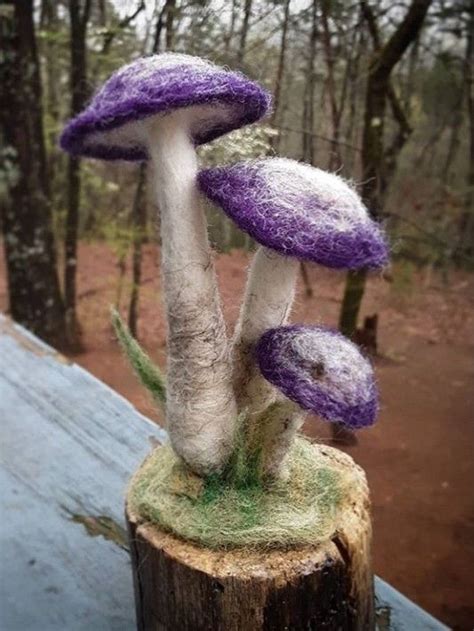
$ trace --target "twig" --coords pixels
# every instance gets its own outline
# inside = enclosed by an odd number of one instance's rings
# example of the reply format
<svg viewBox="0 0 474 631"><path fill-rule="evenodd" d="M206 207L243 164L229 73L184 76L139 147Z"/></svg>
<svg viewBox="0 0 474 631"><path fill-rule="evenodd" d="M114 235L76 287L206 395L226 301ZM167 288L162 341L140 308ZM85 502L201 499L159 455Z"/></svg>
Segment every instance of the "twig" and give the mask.
<svg viewBox="0 0 474 631"><path fill-rule="evenodd" d="M335 144L335 140L333 139L302 128L297 128L286 126L282 126L278 125L277 128L284 131L289 131L297 133L304 133L317 138L321 140L325 141L331 144ZM345 146L357 152L361 152L361 148L346 142L338 140L338 144Z"/></svg>

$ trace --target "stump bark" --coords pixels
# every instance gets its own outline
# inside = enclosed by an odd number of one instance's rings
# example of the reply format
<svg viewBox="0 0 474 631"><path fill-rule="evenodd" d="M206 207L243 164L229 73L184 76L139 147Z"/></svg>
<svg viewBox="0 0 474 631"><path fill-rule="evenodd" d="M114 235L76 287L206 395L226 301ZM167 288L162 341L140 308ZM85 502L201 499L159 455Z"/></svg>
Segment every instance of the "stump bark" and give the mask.
<svg viewBox="0 0 474 631"><path fill-rule="evenodd" d="M368 495L358 493L341 516L334 537L317 546L285 550L255 550L251 549L211 550L182 540L150 523L143 523L127 506L126 513L129 533L136 602L137 626L139 631L261 631L355 630L366 631L374 628L373 581L370 564L370 545L371 533Z"/></svg>

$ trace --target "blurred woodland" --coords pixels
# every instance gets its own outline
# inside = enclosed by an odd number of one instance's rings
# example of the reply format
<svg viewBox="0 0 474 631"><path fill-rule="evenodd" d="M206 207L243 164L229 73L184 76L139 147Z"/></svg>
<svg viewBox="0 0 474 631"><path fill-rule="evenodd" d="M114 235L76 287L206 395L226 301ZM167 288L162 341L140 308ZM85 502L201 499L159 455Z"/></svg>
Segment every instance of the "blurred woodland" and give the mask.
<svg viewBox="0 0 474 631"><path fill-rule="evenodd" d="M93 92L116 68L140 55L169 50L200 56L242 71L266 86L274 94L274 112L261 126L243 129L200 149L202 162L214 164L277 153L337 172L354 181L373 216L386 225L402 275L416 268L448 270L453 267L474 268L474 2L470 0L250 0L37 0L0 0L1 67L0 213L11 316L60 348L80 348L80 323L77 316L78 241L104 241L112 247L117 258L117 303L126 304L132 331L137 333L143 244L153 237L156 212L146 195L146 166L84 161L61 153L57 140L65 121L83 108ZM339 320L342 331L354 335L365 282L365 272L348 274ZM253 246L222 214L209 210L210 232L218 251Z"/></svg>

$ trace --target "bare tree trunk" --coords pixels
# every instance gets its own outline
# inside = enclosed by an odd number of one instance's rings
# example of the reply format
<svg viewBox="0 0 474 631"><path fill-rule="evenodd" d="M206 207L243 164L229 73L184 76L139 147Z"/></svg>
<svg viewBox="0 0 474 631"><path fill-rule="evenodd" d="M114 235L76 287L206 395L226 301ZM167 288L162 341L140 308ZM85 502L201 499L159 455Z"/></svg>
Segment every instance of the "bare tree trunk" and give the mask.
<svg viewBox="0 0 474 631"><path fill-rule="evenodd" d="M380 218L387 184L385 168L386 158L383 145L385 110L386 102L390 88L390 74L410 44L418 35L429 7L431 0L412 0L404 18L386 44L375 52L368 69L362 150L362 196L372 217L376 219ZM358 316L365 288L366 270L348 274L339 323L340 331L353 338L356 329ZM361 8L370 30L373 19L372 11L366 0L360 0Z"/></svg>
<svg viewBox="0 0 474 631"><path fill-rule="evenodd" d="M100 19L100 23L102 27L105 27L107 23L107 11L106 0L98 0L99 13Z"/></svg>
<svg viewBox="0 0 474 631"><path fill-rule="evenodd" d="M124 286L125 278L127 270L127 263L128 247L120 252L117 259L118 277L114 307L116 311L120 312Z"/></svg>
<svg viewBox="0 0 474 631"><path fill-rule="evenodd" d="M413 0L403 20L390 39L375 55L370 64L366 92L366 103L362 151L363 172L362 177L364 182L363 191L363 197L373 218L379 218L381 213L383 200L380 195L384 173L385 158L384 154L383 139L386 100L389 95L392 103L390 80L390 74L410 44L418 35L429 7L431 0ZM361 0L361 5L370 11L366 0Z"/></svg>
<svg viewBox="0 0 474 631"><path fill-rule="evenodd" d="M316 45L318 36L317 13L318 0L313 0L311 8L311 26L307 66L307 77L304 94L302 129L302 159L309 164L314 164L315 160L314 139L314 107L315 73ZM301 261L300 268L300 273L305 289L305 294L309 299L313 294L313 289L310 282L305 263Z"/></svg>
<svg viewBox="0 0 474 631"><path fill-rule="evenodd" d="M159 13L156 22L155 29L153 37L152 49L152 53L158 53L160 49L161 45L161 38L164 26L164 20L166 9L166 3Z"/></svg>
<svg viewBox="0 0 474 631"><path fill-rule="evenodd" d="M464 116L463 107L462 107L464 99L464 91L462 88L462 95L457 106L453 109L452 116L452 121L448 146L448 150L446 154L446 158L442 166L439 176L444 186L448 185L451 180L451 168L455 157L458 151L460 144L460 140L459 136L463 121Z"/></svg>
<svg viewBox="0 0 474 631"><path fill-rule="evenodd" d="M252 9L252 0L245 0L243 21L241 30L240 35L239 47L237 55L237 65L242 66L244 60L249 27L249 23Z"/></svg>
<svg viewBox="0 0 474 631"><path fill-rule="evenodd" d="M345 136L348 140L348 145L358 145L359 133L360 126L359 119L359 103L358 99L359 91L358 84L361 79L360 66L361 57L365 47L366 41L366 36L365 29L361 28L358 31L358 36L355 45L355 52L348 70L349 111L347 119L347 124ZM348 146L345 158L345 164L347 173L352 173L354 169L354 150Z"/></svg>
<svg viewBox="0 0 474 631"><path fill-rule="evenodd" d="M145 8L145 4L144 0L140 0L131 13L126 15L116 24L107 24L107 9L105 0L99 0L99 17L103 33L102 46L99 53L94 56L93 60L93 64L87 64L87 83L91 86L96 86L101 68L115 40L119 33L131 25L136 18ZM92 233L96 222L96 209L93 207L88 207L84 218L83 231L85 234ZM143 42L145 46L148 40L148 32ZM164 10L163 8L159 15L162 20Z"/></svg>
<svg viewBox="0 0 474 631"><path fill-rule="evenodd" d="M438 144L448 126L452 116L452 112L450 110L438 124L430 136L413 161L413 168L417 170L422 168L427 158L431 159L436 150Z"/></svg>
<svg viewBox="0 0 474 631"><path fill-rule="evenodd" d="M225 36L225 44L224 46L226 55L228 55L230 51L232 40L234 36L236 20L238 8L238 4L237 0L232 0L231 18L229 28Z"/></svg>
<svg viewBox="0 0 474 631"><path fill-rule="evenodd" d="M302 124L303 132L302 137L303 145L302 150L303 156L303 160L310 164L314 164L315 160L314 139L313 135L314 129L314 102L316 45L318 33L317 16L317 10L318 0L313 0L312 7L312 21L309 45L308 58L307 77L304 96L303 119Z"/></svg>
<svg viewBox="0 0 474 631"><path fill-rule="evenodd" d="M415 82L415 74L418 66L420 47L420 42L421 38L420 33L411 46L409 53L408 68L406 79L402 87L402 92L401 99L403 108L407 115L407 116L411 114L411 110L413 90Z"/></svg>
<svg viewBox="0 0 474 631"><path fill-rule="evenodd" d="M57 133L59 125L59 88L58 83L59 63L59 51L57 42L55 38L50 35L58 29L58 23L57 4L52 0L42 0L41 7L41 28L47 30L49 34L45 41L45 73L46 95L45 101L47 108L47 113L52 122L48 135L46 139L48 148L47 153L49 183L51 194L55 191L55 181L56 177L58 156L57 139Z"/></svg>
<svg viewBox="0 0 474 631"><path fill-rule="evenodd" d="M75 156L70 155L68 159L67 179L68 199L65 234L65 254L64 287L66 318L69 340L72 345L79 345L79 329L76 311L76 283L79 218L81 187L80 159ZM91 4L91 0L86 0L83 9L81 10L80 0L69 0L70 32L70 56L71 113L72 117L82 110L88 96L87 75L86 36Z"/></svg>
<svg viewBox="0 0 474 631"><path fill-rule="evenodd" d="M340 131L342 127L342 122L347 100L351 75L354 62L354 51L357 47L357 29L353 27L352 33L345 51L339 54L343 54L346 59L344 74L342 78L342 85L337 106L337 115L333 123L333 135L336 139L336 152L331 153L334 162L330 165L332 169L337 168L338 170L342 169L345 165L342 154L342 144L340 138ZM335 54L333 49L331 49L333 59ZM338 159L335 162L334 157Z"/></svg>
<svg viewBox="0 0 474 631"><path fill-rule="evenodd" d="M138 337L138 306L141 278L142 256L142 248L144 240L146 228L146 199L144 194L145 190L146 174L146 164L142 163L139 167L138 180L132 211L133 239L132 270L132 287L129 307L128 322L130 331L134 337Z"/></svg>
<svg viewBox="0 0 474 631"><path fill-rule="evenodd" d="M175 20L177 7L176 6L176 0L166 0L165 6L166 22L166 36L165 38L166 50L172 51L174 43L174 22Z"/></svg>
<svg viewBox="0 0 474 631"><path fill-rule="evenodd" d="M472 257L474 254L474 7L472 1L469 7L468 27L466 46L465 69L465 87L467 99L469 139L469 163L466 181L466 192L463 211L460 223L460 238L458 246L458 251L464 256Z"/></svg>
<svg viewBox="0 0 474 631"><path fill-rule="evenodd" d="M342 159L339 142L340 124L340 116L342 112L343 103L341 101L341 110L339 110L337 102L335 78L334 73L334 53L331 42L331 37L328 19L331 5L330 0L321 0L322 24L323 28L322 32L323 44L327 69L327 89L329 100L331 113L332 127L332 140L328 165L328 170L333 170L339 168L342 163Z"/></svg>
<svg viewBox="0 0 474 631"><path fill-rule="evenodd" d="M101 52L100 50L101 56L106 56L109 52L112 44L118 33L128 27L145 8L145 0L141 0L132 13L124 16L116 26L115 24L113 28L105 29ZM105 19L106 13L104 9L104 14L101 10L101 21ZM94 71L93 76L95 77L96 73ZM103 24L105 27L105 22Z"/></svg>
<svg viewBox="0 0 474 631"><path fill-rule="evenodd" d="M339 320L339 330L345 335L352 338L355 336L360 308L364 292L367 273L364 269L347 273L345 288Z"/></svg>
<svg viewBox="0 0 474 631"><path fill-rule="evenodd" d="M400 101L391 83L389 83L387 89L387 97L390 103L393 116L398 124L398 130L394 136L390 144L385 151L384 156L384 173L381 182L381 205L384 202L388 186L392 178L395 173L400 153L413 131Z"/></svg>
<svg viewBox="0 0 474 631"><path fill-rule="evenodd" d="M287 42L287 36L290 12L290 4L291 0L285 0L284 7L284 11L281 35L279 57L275 81L273 93L274 99L273 104L272 126L278 127L279 111L283 80L285 69ZM278 149L280 132L278 135L271 138L270 142L272 147L276 152Z"/></svg>
<svg viewBox="0 0 474 631"><path fill-rule="evenodd" d="M2 63L0 67L0 83L3 97L0 108L0 119L2 130L3 160L10 162L11 177L8 183L8 199L2 213L10 311L13 318L47 341L59 347L64 347L66 343L66 331L64 309L56 266L56 254L53 236L44 138L40 73L33 17L33 0L24 0L20 2L3 2L0 17L0 28L2 35Z"/></svg>

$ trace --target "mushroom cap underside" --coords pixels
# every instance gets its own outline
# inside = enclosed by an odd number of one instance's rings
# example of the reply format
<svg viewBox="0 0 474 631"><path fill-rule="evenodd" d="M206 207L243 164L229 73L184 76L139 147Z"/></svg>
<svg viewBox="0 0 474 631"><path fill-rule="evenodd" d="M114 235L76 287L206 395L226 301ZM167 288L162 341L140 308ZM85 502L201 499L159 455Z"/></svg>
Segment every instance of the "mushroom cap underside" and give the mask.
<svg viewBox="0 0 474 631"><path fill-rule="evenodd" d="M155 115L165 115L182 108L191 108L195 111L189 131L194 143L198 145L206 143L226 133L258 120L266 114L270 107L271 100L269 95L261 86L239 73L226 70L207 61L184 54L165 53L139 59L121 68L111 76L93 97L87 108L67 124L60 138L61 147L72 154L104 159L144 160L148 158L147 143L149 118Z"/></svg>

